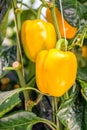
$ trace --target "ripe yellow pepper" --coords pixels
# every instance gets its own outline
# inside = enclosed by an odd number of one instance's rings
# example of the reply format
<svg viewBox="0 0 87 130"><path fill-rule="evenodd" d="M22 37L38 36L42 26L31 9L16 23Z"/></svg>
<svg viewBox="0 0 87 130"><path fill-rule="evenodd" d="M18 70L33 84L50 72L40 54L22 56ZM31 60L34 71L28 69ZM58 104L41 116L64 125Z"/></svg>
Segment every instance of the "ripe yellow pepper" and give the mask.
<svg viewBox="0 0 87 130"><path fill-rule="evenodd" d="M45 94L49 94L51 96L59 97L61 96L71 88L74 83L76 78L77 68L77 61L76 57L73 52L68 52L70 51L65 52L60 50L57 50L55 47L54 49L46 50L41 51L38 55L36 61L36 81L38 88L41 92Z"/></svg>
<svg viewBox="0 0 87 130"><path fill-rule="evenodd" d="M82 48L82 57L87 58L87 45L84 45Z"/></svg>
<svg viewBox="0 0 87 130"><path fill-rule="evenodd" d="M70 39L74 37L77 31L77 28L72 26L64 19L64 23L65 27L66 38ZM64 30L62 20L62 16L60 12L56 6L55 9L57 21L59 28L61 36L62 37L64 37ZM46 12L46 19L47 21L52 23L53 24L52 14L51 13L50 9L47 9Z"/></svg>
<svg viewBox="0 0 87 130"><path fill-rule="evenodd" d="M35 62L37 54L42 50L46 49L50 49L55 47L56 39L56 34L54 26L50 23L46 22L42 20L26 20L23 24L21 30L21 38L24 50L26 55L31 61Z"/></svg>

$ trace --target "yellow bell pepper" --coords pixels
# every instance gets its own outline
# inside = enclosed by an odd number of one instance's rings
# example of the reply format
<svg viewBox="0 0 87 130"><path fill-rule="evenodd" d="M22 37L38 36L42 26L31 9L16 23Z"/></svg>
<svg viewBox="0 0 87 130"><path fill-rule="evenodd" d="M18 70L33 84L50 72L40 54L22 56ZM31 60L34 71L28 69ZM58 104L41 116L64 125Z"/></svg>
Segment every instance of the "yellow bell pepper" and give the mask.
<svg viewBox="0 0 87 130"><path fill-rule="evenodd" d="M41 50L54 48L56 43L56 34L54 26L50 23L37 19L39 20L26 20L23 24L21 30L21 38L24 50L26 55L31 61L35 62L37 54L41 51Z"/></svg>
<svg viewBox="0 0 87 130"><path fill-rule="evenodd" d="M68 52L70 51L65 52L60 50L58 50L55 48L56 49L45 50L41 51L38 55L36 61L36 81L38 88L41 92L45 94L49 94L51 96L59 97L61 96L71 88L74 83L76 78L77 68L77 60L75 54L72 52Z"/></svg>

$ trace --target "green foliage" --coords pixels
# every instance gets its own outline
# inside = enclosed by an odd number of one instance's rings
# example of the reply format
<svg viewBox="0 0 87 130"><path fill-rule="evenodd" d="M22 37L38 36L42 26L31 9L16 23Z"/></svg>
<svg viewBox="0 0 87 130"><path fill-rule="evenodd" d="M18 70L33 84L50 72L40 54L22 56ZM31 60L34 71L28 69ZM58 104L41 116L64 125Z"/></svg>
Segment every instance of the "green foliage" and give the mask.
<svg viewBox="0 0 87 130"><path fill-rule="evenodd" d="M82 67L78 68L77 78L84 81L87 81L87 67Z"/></svg>
<svg viewBox="0 0 87 130"><path fill-rule="evenodd" d="M0 32L0 44L1 44L6 34L6 30L8 23L7 24L9 11L10 0L7 0L7 2L4 0L2 1L0 1L0 30L3 30L1 31Z"/></svg>
<svg viewBox="0 0 87 130"><path fill-rule="evenodd" d="M86 0L77 0L81 3L83 3L87 2Z"/></svg>
<svg viewBox="0 0 87 130"><path fill-rule="evenodd" d="M21 101L19 97L19 93L18 95L17 93L13 95L13 92L15 91L10 91L8 92L4 92L0 94L0 117L1 117L8 112L13 109L16 105L20 103Z"/></svg>
<svg viewBox="0 0 87 130"><path fill-rule="evenodd" d="M4 117L1 119L0 120L0 129L4 129L15 128L15 130L18 129L19 130L21 127L23 130L24 126L26 129L27 124L29 126L30 125L31 126L37 122L40 121L39 117L37 117L34 113L30 112L23 111L15 113L14 113L11 115L7 115L9 116Z"/></svg>
<svg viewBox="0 0 87 130"><path fill-rule="evenodd" d="M21 21L23 24L23 21L27 20L32 19L32 20L36 18L37 14L37 10L33 10L29 9L27 10L23 10L21 14Z"/></svg>
<svg viewBox="0 0 87 130"><path fill-rule="evenodd" d="M8 10L0 24L0 30L3 30L1 31L0 32L0 44L1 44L3 40L6 35L6 30L8 23L7 23L9 11Z"/></svg>
<svg viewBox="0 0 87 130"><path fill-rule="evenodd" d="M57 114L60 121L67 129L68 130L74 130L78 129L79 130L83 130L81 129L83 126L82 121L84 124L83 119L83 115L84 117L83 112L83 106L84 108L83 104L82 99L81 97L78 97L78 91L75 90L74 93L72 90L72 93L68 99L62 102L58 110L58 113Z"/></svg>
<svg viewBox="0 0 87 130"><path fill-rule="evenodd" d="M83 130L86 130L87 128L87 101L84 101L84 108L83 115L84 115L83 122L84 120Z"/></svg>

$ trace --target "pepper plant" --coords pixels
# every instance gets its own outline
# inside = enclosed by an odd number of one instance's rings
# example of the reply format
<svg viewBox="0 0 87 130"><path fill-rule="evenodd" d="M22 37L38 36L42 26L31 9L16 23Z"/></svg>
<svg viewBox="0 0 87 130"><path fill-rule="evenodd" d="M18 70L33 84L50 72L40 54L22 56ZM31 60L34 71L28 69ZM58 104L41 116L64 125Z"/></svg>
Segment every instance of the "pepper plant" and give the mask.
<svg viewBox="0 0 87 130"><path fill-rule="evenodd" d="M22 0L1 0L0 3L0 130L52 130L87 130L87 67L87 6L87 1L85 0L48 0L40 0L40 4L36 10L33 5L37 2L33 0L26 2ZM8 18L13 16L13 20ZM42 11L45 7L45 12Z"/></svg>

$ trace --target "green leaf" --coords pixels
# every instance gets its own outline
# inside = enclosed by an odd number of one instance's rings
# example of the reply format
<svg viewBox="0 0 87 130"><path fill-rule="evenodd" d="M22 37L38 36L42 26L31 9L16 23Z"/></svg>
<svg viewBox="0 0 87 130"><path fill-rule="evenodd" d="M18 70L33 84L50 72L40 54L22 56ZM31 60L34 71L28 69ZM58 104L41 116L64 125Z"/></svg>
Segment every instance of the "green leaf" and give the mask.
<svg viewBox="0 0 87 130"><path fill-rule="evenodd" d="M1 22L3 18L9 7L10 3L11 0L0 0L0 22Z"/></svg>
<svg viewBox="0 0 87 130"><path fill-rule="evenodd" d="M32 79L34 79L35 75L35 63L34 63L29 60L29 63L28 61L26 66L25 67L26 80L27 84L31 85L29 86L34 86L35 82L35 80L32 81L34 82L30 83Z"/></svg>
<svg viewBox="0 0 87 130"><path fill-rule="evenodd" d="M83 106L81 102L80 98L77 98L78 93L76 93L76 94L71 96L71 97L68 98L70 99L65 100L60 106L57 114L60 121L67 129L68 130L81 130L82 124L82 119L83 113L82 109L83 111Z"/></svg>
<svg viewBox="0 0 87 130"><path fill-rule="evenodd" d="M1 93L0 94L0 117L1 117L8 112L14 107L21 101L19 97L19 93L26 90L34 90L38 92L40 91L36 89L34 89L31 87L24 87L26 88L21 88L9 91L8 91Z"/></svg>
<svg viewBox="0 0 87 130"><path fill-rule="evenodd" d="M8 65L12 65L12 64L16 59L16 46L14 45L12 46L0 46L0 55L1 59L3 56L3 59L5 59Z"/></svg>
<svg viewBox="0 0 87 130"><path fill-rule="evenodd" d="M83 130L87 130L87 101L84 101L84 106L83 119L84 123L83 126Z"/></svg>
<svg viewBox="0 0 87 130"><path fill-rule="evenodd" d="M15 45L13 46L0 46L0 60L1 64L0 69L0 79L9 73L9 71L5 70L3 70L3 67L8 66L12 66L12 64L16 59L16 46Z"/></svg>
<svg viewBox="0 0 87 130"><path fill-rule="evenodd" d="M34 4L35 0L30 0L31 4Z"/></svg>
<svg viewBox="0 0 87 130"><path fill-rule="evenodd" d="M8 112L13 109L16 105L20 103L21 101L19 97L19 94L17 93L16 92L13 96L14 91L7 91L9 92L4 92L0 93L0 117L1 117Z"/></svg>
<svg viewBox="0 0 87 130"><path fill-rule="evenodd" d="M7 128L5 129L10 128L12 127L12 128L24 126L22 125L31 125L31 126L36 122L40 121L40 118L35 115L34 113L25 111L21 111L23 112L18 112L8 116L4 117L1 119L0 120L0 128L3 129Z"/></svg>
<svg viewBox="0 0 87 130"><path fill-rule="evenodd" d="M0 130L16 130L14 128L2 129L1 127ZM24 130L25 130L25 129L24 128Z"/></svg>
<svg viewBox="0 0 87 130"><path fill-rule="evenodd" d="M9 11L7 11L1 23L0 24L0 31L1 29L0 34L0 44L2 42L6 35L6 31L8 24L8 17Z"/></svg>
<svg viewBox="0 0 87 130"><path fill-rule="evenodd" d="M22 126L27 125L28 125L28 129L29 128L33 125L37 123L40 123L41 122L46 124L53 129L54 128L58 127L53 123L48 120L42 118L36 117L36 115L35 114L30 112L31 113L29 113L25 111L23 112L19 112L15 114L4 117L0 119L0 128L4 129L7 128L11 128L12 126L12 128L21 126L24 125ZM22 88L10 91L10 92L6 94L7 93L4 93L6 96L3 95L3 92L1 96L0 94L1 101L0 104L4 103L4 102L9 100L11 97L16 96L14 95L22 91L27 90L36 90L38 92L40 91L31 87L25 87L27 88Z"/></svg>
<svg viewBox="0 0 87 130"><path fill-rule="evenodd" d="M87 81L79 80L78 80L81 86L81 92L85 100L87 101Z"/></svg>
<svg viewBox="0 0 87 130"><path fill-rule="evenodd" d="M20 127L20 129L23 125L23 127L26 126L24 127L28 126L27 129L24 130L30 130L31 127L36 124L41 122L46 124L53 129L57 129L57 126L53 123L51 121L35 116L37 115L31 112L25 111L21 111L19 112L14 113L11 115L9 115L0 119L0 130L4 129L15 128Z"/></svg>
<svg viewBox="0 0 87 130"><path fill-rule="evenodd" d="M87 67L80 67L82 68L78 68L77 79L84 80L82 81L87 81Z"/></svg>
<svg viewBox="0 0 87 130"><path fill-rule="evenodd" d="M27 129L28 130L32 130L32 126L28 126Z"/></svg>
<svg viewBox="0 0 87 130"><path fill-rule="evenodd" d="M83 3L87 2L87 0L77 0L81 3Z"/></svg>
<svg viewBox="0 0 87 130"><path fill-rule="evenodd" d="M27 130L28 128L28 126L26 125L21 125L23 126L18 126L13 129L15 130ZM29 130L32 130L32 126L31 126Z"/></svg>
<svg viewBox="0 0 87 130"><path fill-rule="evenodd" d="M8 23L8 18L9 10L10 0L1 0L0 3L0 31L1 29L0 34L0 45L3 40L6 34L6 31Z"/></svg>
<svg viewBox="0 0 87 130"><path fill-rule="evenodd" d="M36 19L37 13L36 14L37 10L31 9L27 10L23 10L23 12L21 14L21 20L22 24L25 20L31 20Z"/></svg>

